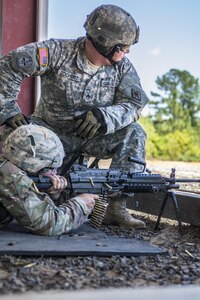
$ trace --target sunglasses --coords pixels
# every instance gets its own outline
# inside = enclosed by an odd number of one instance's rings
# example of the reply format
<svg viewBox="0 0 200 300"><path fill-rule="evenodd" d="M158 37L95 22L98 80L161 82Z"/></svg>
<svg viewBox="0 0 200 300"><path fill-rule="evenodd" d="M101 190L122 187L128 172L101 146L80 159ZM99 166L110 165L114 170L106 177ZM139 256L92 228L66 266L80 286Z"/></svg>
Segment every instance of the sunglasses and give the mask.
<svg viewBox="0 0 200 300"><path fill-rule="evenodd" d="M115 52L117 52L121 51L125 53L129 53L131 45L123 45L119 44L115 46Z"/></svg>

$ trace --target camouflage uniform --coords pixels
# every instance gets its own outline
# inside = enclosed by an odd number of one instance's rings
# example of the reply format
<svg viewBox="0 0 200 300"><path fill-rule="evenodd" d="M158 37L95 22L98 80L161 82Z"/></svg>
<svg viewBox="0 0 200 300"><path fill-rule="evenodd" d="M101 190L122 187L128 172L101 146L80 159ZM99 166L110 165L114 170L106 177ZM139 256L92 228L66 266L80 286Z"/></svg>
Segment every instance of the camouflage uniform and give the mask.
<svg viewBox="0 0 200 300"><path fill-rule="evenodd" d="M135 170L141 167L127 161L128 155L145 160L145 142L146 136L140 125L136 123L144 106L149 101L141 86L140 81L136 71L126 56L120 63L110 66L102 66L97 69L92 68L85 55L84 48L85 37L75 40L60 40L52 39L38 43L33 43L19 48L2 57L0 64L0 124L3 124L6 119L21 112L17 104L17 100L22 80L27 77L34 76L41 76L41 97L34 113L31 118L33 122L46 126L53 130L60 138L64 145L65 151L68 157L78 150L82 144L82 140L76 137L74 130L74 118L96 107L99 108L107 125L107 131L105 135L98 136L91 140L85 148L85 153L89 156L94 156L98 158L112 158L112 167ZM2 139L4 139L8 129L3 129Z"/></svg>
<svg viewBox="0 0 200 300"><path fill-rule="evenodd" d="M91 64L86 57L84 45L86 37L82 37L75 40L60 40L52 39L38 43L33 43L17 49L2 58L0 65L0 124L4 123L9 118L19 114L20 110L16 103L22 80L27 77L41 76L41 97L34 113L31 117L32 122L49 127L59 136L63 143L68 160L76 152L80 150L83 141L77 136L81 136L76 126L77 118L87 112L93 113L95 108L99 112L106 128L100 136L100 134L91 139L84 148L84 155L93 156L100 159L112 158L111 167L134 171L142 169L140 165L128 162L129 156L145 160L145 133L137 122L143 108L148 103L148 98L142 88L136 71L126 56L118 64L113 64L112 56L118 50L123 51L128 46L137 43L139 36L139 29L130 14L117 6L109 5L103 5L89 15L84 25L88 40L93 43L94 48L111 62L110 66L103 65L99 68ZM106 222L133 227L145 227L144 223L136 220L127 214L124 199L116 199L108 207L105 218ZM4 139L8 131L8 127L3 129L2 139Z"/></svg>
<svg viewBox="0 0 200 300"><path fill-rule="evenodd" d="M26 173L9 161L1 157L0 160L0 192L1 196L0 201L0 228L12 221L12 216L22 225L34 233L42 235L59 235L63 233L66 233L72 229L78 228L87 218L91 211L87 207L84 201L79 197L68 200L64 194L62 194L62 204L58 206L55 205L51 196L46 193L39 191L32 180L28 177ZM6 218L3 218L5 208L7 212ZM1 223L1 210L3 214Z"/></svg>

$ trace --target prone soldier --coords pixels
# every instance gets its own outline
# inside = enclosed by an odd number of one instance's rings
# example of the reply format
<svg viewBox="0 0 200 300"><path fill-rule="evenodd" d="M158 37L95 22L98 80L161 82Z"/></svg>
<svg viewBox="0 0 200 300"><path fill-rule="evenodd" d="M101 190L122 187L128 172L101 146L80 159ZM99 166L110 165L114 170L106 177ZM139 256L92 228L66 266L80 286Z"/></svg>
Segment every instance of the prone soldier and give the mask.
<svg viewBox="0 0 200 300"><path fill-rule="evenodd" d="M20 126L9 135L4 143L0 160L0 228L5 226L15 219L22 225L34 233L42 235L61 235L79 227L88 217L91 213L98 195L94 194L81 194L68 200L67 195L64 190L67 185L67 181L64 177L57 175L57 169L61 166L64 155L64 150L61 142L54 132L42 126L29 124ZM50 178L52 185L50 189L46 192L39 191L33 181L29 177L27 173L38 176L44 175Z"/></svg>

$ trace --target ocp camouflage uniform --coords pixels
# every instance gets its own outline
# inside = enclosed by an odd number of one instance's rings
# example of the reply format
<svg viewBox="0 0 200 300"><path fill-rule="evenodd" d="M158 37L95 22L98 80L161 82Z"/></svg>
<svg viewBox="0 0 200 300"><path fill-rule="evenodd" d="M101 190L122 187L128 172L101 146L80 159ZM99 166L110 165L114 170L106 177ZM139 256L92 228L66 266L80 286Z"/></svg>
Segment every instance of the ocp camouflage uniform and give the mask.
<svg viewBox="0 0 200 300"><path fill-rule="evenodd" d="M72 229L78 228L87 218L90 212L85 203L79 196L69 200L62 193L62 204L57 207L49 194L43 192L39 192L34 183L27 175L26 173L6 159L0 157L0 228L12 221L13 216L19 223L32 232L42 235L58 235L69 232ZM3 218L1 223L1 216L5 215L4 209L8 210L6 218Z"/></svg>
<svg viewBox="0 0 200 300"><path fill-rule="evenodd" d="M0 125L7 119L21 112L17 104L17 100L22 80L28 77L41 76L41 97L34 113L31 118L32 122L48 127L54 131L61 139L64 145L65 151L68 157L78 150L83 141L74 134L74 118L96 107L99 108L107 125L107 131L105 135L98 136L92 139L85 147L85 153L89 156L93 156L99 158L112 158L111 168L124 168L132 171L141 169L141 167L132 163L128 162L127 158L130 156L141 159L145 159L145 142L146 136L140 125L136 122L140 115L143 108L148 103L148 98L141 87L140 80L135 69L126 56L121 62L112 66L102 66L97 69L89 63L84 52L84 42L85 38L82 37L76 40L60 40L52 39L38 43L33 43L19 48L2 57L0 64ZM3 128L2 140L4 139L9 130L8 128Z"/></svg>

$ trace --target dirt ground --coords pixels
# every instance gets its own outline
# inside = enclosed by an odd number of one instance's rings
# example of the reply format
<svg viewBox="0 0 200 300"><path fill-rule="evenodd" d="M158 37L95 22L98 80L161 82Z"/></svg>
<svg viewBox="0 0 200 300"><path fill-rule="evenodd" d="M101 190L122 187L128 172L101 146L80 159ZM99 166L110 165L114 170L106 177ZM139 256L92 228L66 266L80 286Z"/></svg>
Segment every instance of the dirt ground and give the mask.
<svg viewBox="0 0 200 300"><path fill-rule="evenodd" d="M191 177L200 177L200 162L191 162L171 161L166 161L150 160L152 161L147 161L147 167L151 169L152 171L167 172L170 174L171 169L174 168L176 169L177 178L178 176Z"/></svg>

